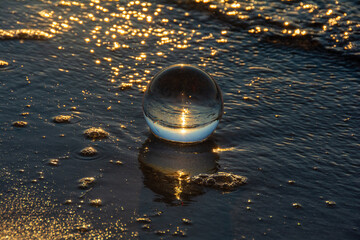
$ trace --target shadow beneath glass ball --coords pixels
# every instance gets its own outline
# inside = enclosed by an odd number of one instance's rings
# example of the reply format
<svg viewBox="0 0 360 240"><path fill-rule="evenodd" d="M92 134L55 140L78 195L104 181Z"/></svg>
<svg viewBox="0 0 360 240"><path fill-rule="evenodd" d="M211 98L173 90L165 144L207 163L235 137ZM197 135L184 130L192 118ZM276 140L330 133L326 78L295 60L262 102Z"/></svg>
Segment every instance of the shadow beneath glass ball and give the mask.
<svg viewBox="0 0 360 240"><path fill-rule="evenodd" d="M144 185L160 196L156 201L164 202L172 205L185 204L193 197L204 193L203 187L190 183L191 177L201 173L213 173L217 172L219 155L212 150L218 148L215 142L211 138L203 142L196 144L183 144L167 142L159 139L152 134L141 147L138 158L144 177Z"/></svg>

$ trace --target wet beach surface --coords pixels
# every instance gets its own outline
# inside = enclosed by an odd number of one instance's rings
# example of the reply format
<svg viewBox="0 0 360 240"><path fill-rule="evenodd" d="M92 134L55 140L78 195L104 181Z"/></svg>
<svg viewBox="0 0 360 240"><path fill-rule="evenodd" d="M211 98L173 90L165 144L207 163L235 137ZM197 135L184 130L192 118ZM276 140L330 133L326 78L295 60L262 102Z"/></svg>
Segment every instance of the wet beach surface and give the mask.
<svg viewBox="0 0 360 240"><path fill-rule="evenodd" d="M360 181L358 175L360 168L359 4L351 1L150 1L59 1L17 0L0 2L0 142L0 238L47 239L88 239L96 237L107 239L171 239L181 237L192 239L355 239L360 238ZM197 145L181 145L162 142L151 135L144 119L141 107L144 90L153 76L162 69L176 63L193 64L205 70L216 80L223 92L225 113L215 133L206 141ZM247 177L247 183L230 190L191 184L188 179L200 173L211 174L225 172ZM89 134L90 128L100 128L105 132Z"/></svg>

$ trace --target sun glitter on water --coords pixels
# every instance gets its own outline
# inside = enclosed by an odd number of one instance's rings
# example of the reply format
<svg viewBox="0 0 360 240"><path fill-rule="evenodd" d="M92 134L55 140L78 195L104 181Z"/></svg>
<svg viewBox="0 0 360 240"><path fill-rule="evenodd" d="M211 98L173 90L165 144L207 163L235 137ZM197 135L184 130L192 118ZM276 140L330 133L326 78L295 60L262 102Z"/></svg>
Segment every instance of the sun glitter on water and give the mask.
<svg viewBox="0 0 360 240"><path fill-rule="evenodd" d="M199 142L204 140L211 135L217 126L223 113L223 101L220 88L211 76L199 68L189 65L179 64L168 67L157 74L150 82L145 93L143 101L143 112L147 123L154 134L158 137L169 141L187 143Z"/></svg>

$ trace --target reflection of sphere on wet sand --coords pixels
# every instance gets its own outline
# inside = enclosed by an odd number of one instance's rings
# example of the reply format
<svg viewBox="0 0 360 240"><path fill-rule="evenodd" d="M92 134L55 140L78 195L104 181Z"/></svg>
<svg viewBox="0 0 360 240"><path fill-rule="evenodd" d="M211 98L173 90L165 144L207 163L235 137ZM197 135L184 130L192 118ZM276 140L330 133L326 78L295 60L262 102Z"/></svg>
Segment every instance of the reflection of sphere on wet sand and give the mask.
<svg viewBox="0 0 360 240"><path fill-rule="evenodd" d="M163 202L176 205L176 201L189 201L192 196L200 195L204 193L203 189L198 185L190 184L190 179L188 175L182 175L183 173L179 171L172 174L165 174L162 172L143 164L141 164L141 169L143 173L144 177L144 185L150 189L155 193L162 196L156 200Z"/></svg>
<svg viewBox="0 0 360 240"><path fill-rule="evenodd" d="M219 157L217 153L212 150L217 148L217 146L213 140L208 140L204 142L192 145L184 144L178 144L160 140L153 136L149 137L140 149L139 160L141 163L158 170L166 174L171 174L180 170L191 177L201 173L213 173L217 171L217 161Z"/></svg>
<svg viewBox="0 0 360 240"><path fill-rule="evenodd" d="M217 162L219 155L212 150L217 147L213 140L209 140L195 145L178 144L162 141L153 136L151 136L143 145L139 153L139 160L141 169L144 175L144 184L153 191L163 196L161 200L172 204L174 200L188 200L192 196L198 195L203 193L203 189L198 185L190 183L191 177L200 173L212 173L216 172L218 167Z"/></svg>

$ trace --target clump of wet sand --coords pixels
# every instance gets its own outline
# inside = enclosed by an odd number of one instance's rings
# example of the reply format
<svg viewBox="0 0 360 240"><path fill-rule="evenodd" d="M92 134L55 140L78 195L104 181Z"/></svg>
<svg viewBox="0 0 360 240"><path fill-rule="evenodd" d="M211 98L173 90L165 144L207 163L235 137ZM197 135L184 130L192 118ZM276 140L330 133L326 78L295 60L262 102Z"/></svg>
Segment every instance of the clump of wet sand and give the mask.
<svg viewBox="0 0 360 240"><path fill-rule="evenodd" d="M84 156L88 157L93 156L97 154L97 150L95 148L91 147L86 147L82 149L80 153L81 153L82 156Z"/></svg>
<svg viewBox="0 0 360 240"><path fill-rule="evenodd" d="M85 178L81 178L78 182L79 182L79 188L86 189L88 188L95 183L95 178L93 177L83 177Z"/></svg>
<svg viewBox="0 0 360 240"><path fill-rule="evenodd" d="M91 199L93 200L89 200L89 204L92 206L98 207L102 206L102 200L100 199Z"/></svg>
<svg viewBox="0 0 360 240"><path fill-rule="evenodd" d="M209 174L200 174L191 178L191 182L200 185L208 187L211 187L223 190L229 191L233 190L237 187L246 183L247 182L247 178L246 177L233 174L232 173L218 172L219 173Z"/></svg>
<svg viewBox="0 0 360 240"><path fill-rule="evenodd" d="M25 121L16 121L12 123L13 126L18 127L25 127L29 124Z"/></svg>
<svg viewBox="0 0 360 240"><path fill-rule="evenodd" d="M109 136L109 133L102 129L103 128L98 128L92 127L88 129L84 132L84 133L86 137L93 139L100 139L105 138Z"/></svg>
<svg viewBox="0 0 360 240"><path fill-rule="evenodd" d="M52 166L58 166L59 164L59 159L49 159L48 164Z"/></svg>
<svg viewBox="0 0 360 240"><path fill-rule="evenodd" d="M54 122L57 123L69 123L72 117L73 116L67 115L57 115L59 116L55 116L53 119Z"/></svg>
<svg viewBox="0 0 360 240"><path fill-rule="evenodd" d="M1 60L0 61L0 68L8 66L10 64L8 62Z"/></svg>

